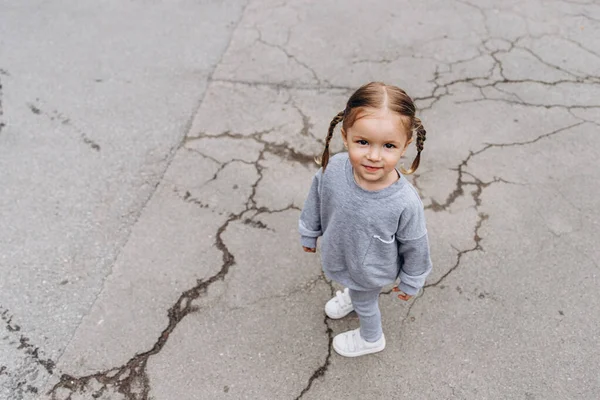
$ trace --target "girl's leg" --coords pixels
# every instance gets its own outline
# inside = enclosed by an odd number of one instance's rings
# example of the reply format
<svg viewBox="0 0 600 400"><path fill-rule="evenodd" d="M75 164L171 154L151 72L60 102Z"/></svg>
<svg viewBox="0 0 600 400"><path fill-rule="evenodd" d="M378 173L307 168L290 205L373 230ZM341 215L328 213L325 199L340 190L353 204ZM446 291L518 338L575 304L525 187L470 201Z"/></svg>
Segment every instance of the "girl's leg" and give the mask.
<svg viewBox="0 0 600 400"><path fill-rule="evenodd" d="M379 303L379 296L381 289L380 287L379 289L367 291L357 291L350 289L349 294L355 311L359 317L360 325L360 334L362 338L368 342L374 342L379 340L382 335L381 315L378 303Z"/></svg>

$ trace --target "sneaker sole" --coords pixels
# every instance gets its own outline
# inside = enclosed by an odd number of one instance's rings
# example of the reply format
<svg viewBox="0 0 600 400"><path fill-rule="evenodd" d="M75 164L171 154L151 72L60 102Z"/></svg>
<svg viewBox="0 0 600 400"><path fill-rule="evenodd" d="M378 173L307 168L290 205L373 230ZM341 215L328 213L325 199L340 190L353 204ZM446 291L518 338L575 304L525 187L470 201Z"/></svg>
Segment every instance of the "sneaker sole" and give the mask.
<svg viewBox="0 0 600 400"><path fill-rule="evenodd" d="M337 316L330 315L327 311L328 310L325 310L325 314L331 319L340 319L348 315L352 312L354 311L354 307L347 312L347 313Z"/></svg>
<svg viewBox="0 0 600 400"><path fill-rule="evenodd" d="M333 343L333 347L336 352L337 353L342 356L352 358L375 353L380 352L384 350L386 345L385 338L384 336L382 345L381 345L377 347L363 350L359 352L352 352L352 353L341 350L336 347L335 342Z"/></svg>

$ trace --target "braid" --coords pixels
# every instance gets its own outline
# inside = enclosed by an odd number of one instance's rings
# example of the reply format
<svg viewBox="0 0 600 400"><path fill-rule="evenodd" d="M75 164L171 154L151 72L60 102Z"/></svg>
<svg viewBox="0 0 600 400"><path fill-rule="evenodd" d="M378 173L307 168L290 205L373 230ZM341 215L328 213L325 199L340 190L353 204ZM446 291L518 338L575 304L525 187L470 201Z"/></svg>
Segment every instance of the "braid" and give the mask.
<svg viewBox="0 0 600 400"><path fill-rule="evenodd" d="M321 157L318 161L322 167L323 171L325 170L329 160L330 154L329 149L329 145L332 138L335 127L339 122L343 121L345 113L345 110L338 113L332 120L330 124L328 132L325 143L325 147Z"/></svg>
<svg viewBox="0 0 600 400"><path fill-rule="evenodd" d="M409 170L405 170L402 167L402 173L407 175L414 173L417 169L419 165L421 152L422 152L424 147L424 143L426 139L426 131L424 128L420 119L414 116L413 123L413 128L417 134L416 144L417 150L417 155L414 160Z"/></svg>

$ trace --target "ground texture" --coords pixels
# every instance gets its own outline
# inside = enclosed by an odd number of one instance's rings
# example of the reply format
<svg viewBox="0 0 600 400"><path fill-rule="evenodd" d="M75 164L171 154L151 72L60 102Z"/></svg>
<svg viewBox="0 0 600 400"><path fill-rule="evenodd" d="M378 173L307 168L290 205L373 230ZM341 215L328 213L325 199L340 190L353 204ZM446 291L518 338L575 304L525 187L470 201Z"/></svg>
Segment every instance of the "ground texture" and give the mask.
<svg viewBox="0 0 600 400"><path fill-rule="evenodd" d="M600 232L600 3L589 1L288 1L143 1L64 4L30 0L0 4L0 398L69 400L258 399L600 399L600 278L598 237ZM336 322L324 317L323 306L337 288L321 274L318 256L302 252L295 227L329 123L356 87L374 79L402 86L415 99L428 134L420 169L411 179L425 202L434 268L422 294L406 304L387 291L380 298L388 346L383 353L356 359L339 358L330 348L333 335L358 325L355 314Z"/></svg>

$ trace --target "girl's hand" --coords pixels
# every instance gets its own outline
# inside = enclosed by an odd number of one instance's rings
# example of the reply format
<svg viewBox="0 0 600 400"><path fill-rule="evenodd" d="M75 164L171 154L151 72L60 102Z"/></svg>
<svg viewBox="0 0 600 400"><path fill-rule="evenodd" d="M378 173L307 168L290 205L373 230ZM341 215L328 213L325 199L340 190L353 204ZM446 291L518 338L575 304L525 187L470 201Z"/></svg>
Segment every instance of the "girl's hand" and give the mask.
<svg viewBox="0 0 600 400"><path fill-rule="evenodd" d="M412 298L412 295L409 295L400 290L398 287L394 287L393 290L394 292L398 292L398 298L402 300L407 301L411 298Z"/></svg>
<svg viewBox="0 0 600 400"><path fill-rule="evenodd" d="M315 248L311 248L303 246L303 249L305 252L314 253L316 252L316 249Z"/></svg>

